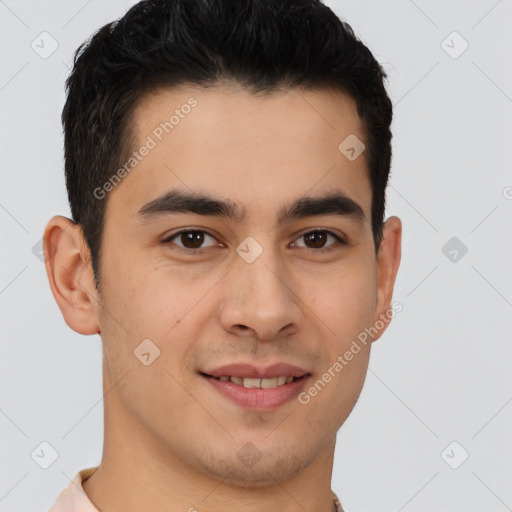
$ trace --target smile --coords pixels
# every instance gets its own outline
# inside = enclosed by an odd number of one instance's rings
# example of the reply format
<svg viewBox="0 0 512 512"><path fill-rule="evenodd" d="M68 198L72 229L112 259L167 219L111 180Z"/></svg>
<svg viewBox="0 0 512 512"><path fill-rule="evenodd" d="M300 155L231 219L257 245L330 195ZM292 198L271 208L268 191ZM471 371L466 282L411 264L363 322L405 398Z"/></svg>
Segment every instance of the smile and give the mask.
<svg viewBox="0 0 512 512"><path fill-rule="evenodd" d="M266 378L262 379L246 377L226 376L216 377L208 375L206 376L225 382L232 382L237 385L247 388L251 388L270 389L288 384L299 378L290 376L280 376L272 378Z"/></svg>
<svg viewBox="0 0 512 512"><path fill-rule="evenodd" d="M296 398L306 385L306 381L312 377L308 374L299 377L289 376L280 376L268 378L262 378L231 376L214 376L200 372L201 377L208 383L215 392L229 401L246 410L261 411L269 411L274 410L282 406Z"/></svg>

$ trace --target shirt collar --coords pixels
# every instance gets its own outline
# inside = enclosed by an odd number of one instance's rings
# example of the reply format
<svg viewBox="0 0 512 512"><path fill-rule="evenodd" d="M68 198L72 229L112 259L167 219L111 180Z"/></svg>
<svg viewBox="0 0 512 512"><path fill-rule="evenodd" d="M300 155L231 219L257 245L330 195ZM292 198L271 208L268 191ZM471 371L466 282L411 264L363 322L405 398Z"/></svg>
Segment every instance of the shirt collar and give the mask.
<svg viewBox="0 0 512 512"><path fill-rule="evenodd" d="M76 474L75 478L70 484L59 496L57 500L49 512L99 512L90 500L83 489L82 485L98 468L98 466L84 469ZM344 512L340 502L336 494L331 490L332 496L333 508L333 512Z"/></svg>
<svg viewBox="0 0 512 512"><path fill-rule="evenodd" d="M66 489L64 489L58 497L50 512L99 512L89 499L82 487L82 483L94 473L98 468L98 466L94 467L91 467L78 472L73 480Z"/></svg>

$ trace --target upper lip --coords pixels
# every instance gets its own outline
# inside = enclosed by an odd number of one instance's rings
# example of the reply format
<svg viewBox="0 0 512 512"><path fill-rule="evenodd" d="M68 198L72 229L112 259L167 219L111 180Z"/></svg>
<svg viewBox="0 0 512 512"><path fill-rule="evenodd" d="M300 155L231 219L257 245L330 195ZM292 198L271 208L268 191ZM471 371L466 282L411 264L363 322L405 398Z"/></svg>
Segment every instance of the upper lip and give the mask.
<svg viewBox="0 0 512 512"><path fill-rule="evenodd" d="M202 372L215 377L229 376L236 377L259 378L260 379L273 378L281 376L290 376L299 378L308 374L307 370L298 367L284 362L280 362L264 367L259 367L252 364L240 363L233 363L210 370Z"/></svg>

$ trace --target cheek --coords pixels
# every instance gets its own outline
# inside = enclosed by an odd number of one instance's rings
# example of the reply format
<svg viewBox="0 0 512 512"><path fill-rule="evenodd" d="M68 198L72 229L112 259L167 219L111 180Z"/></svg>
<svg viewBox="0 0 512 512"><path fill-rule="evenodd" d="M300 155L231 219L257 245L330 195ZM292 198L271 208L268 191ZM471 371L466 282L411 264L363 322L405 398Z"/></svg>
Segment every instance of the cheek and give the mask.
<svg viewBox="0 0 512 512"><path fill-rule="evenodd" d="M198 300L197 296L200 290L194 291L197 287L191 281L187 287L187 279L177 271L172 269L158 268L143 261L118 260L120 264L116 264L113 257L110 264L105 266L105 275L109 275L105 282L105 308L110 315L103 315L107 323L112 322L117 323L117 328L122 323L133 339L161 339L174 328Z"/></svg>
<svg viewBox="0 0 512 512"><path fill-rule="evenodd" d="M315 376L310 385L298 397L299 403L298 407L308 432L336 432L350 415L361 393L367 371L369 352L369 346L365 347L349 361L344 360L343 364L338 361L338 366L334 357L324 369L324 373ZM345 350L336 355L343 356Z"/></svg>
<svg viewBox="0 0 512 512"><path fill-rule="evenodd" d="M194 406L189 396L180 384L183 379L180 364L184 356L191 333L183 329L185 323L181 321L191 307L181 286L170 286L156 270L125 273L121 266L110 271L102 311L101 334L110 379L110 388L117 383L118 396L128 411L142 423L150 425L166 424L170 429L178 429L181 421L175 411L185 411Z"/></svg>
<svg viewBox="0 0 512 512"><path fill-rule="evenodd" d="M317 282L310 300L311 309L315 312L315 322L321 331L322 341L326 356L323 367L304 395L303 405L311 411L313 417L330 417L327 421L333 429L339 427L348 416L359 396L366 376L371 345L360 341L360 335L372 324L376 301L376 282L371 259L350 266L350 272L340 266L339 271L331 274L321 287Z"/></svg>
<svg viewBox="0 0 512 512"><path fill-rule="evenodd" d="M346 266L335 272L331 272L327 277L322 278L324 282L319 284L317 279L310 286L307 280L304 284L304 295L310 298L308 302L320 321L324 324L330 333L329 339L334 340L330 346L339 349L343 348L343 344L355 337L371 323L374 315L377 295L376 281L372 264L361 261L358 265Z"/></svg>

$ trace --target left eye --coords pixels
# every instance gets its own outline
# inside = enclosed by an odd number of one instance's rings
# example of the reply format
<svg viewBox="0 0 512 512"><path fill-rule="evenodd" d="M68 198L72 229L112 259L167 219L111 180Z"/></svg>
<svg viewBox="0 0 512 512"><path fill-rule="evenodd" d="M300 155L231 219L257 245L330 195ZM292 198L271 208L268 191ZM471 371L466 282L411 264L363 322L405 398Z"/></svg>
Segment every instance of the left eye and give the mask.
<svg viewBox="0 0 512 512"><path fill-rule="evenodd" d="M298 237L298 239L304 238L313 244L313 247L307 247L310 248L317 249L320 251L324 251L328 250L334 246L346 244L344 240L334 233L330 231L326 230L315 230L304 234ZM335 242L331 244L325 248L324 243L328 237L334 238ZM319 244L322 247L318 247Z"/></svg>
<svg viewBox="0 0 512 512"><path fill-rule="evenodd" d="M201 249L206 237L210 237L213 241L217 239L203 230L183 230L174 234L162 241L163 244L173 242L174 239L178 239L182 245L174 244L190 252L200 252L196 249ZM328 250L334 246L346 244L343 239L334 233L328 230L314 230L300 235L296 240L303 238L314 245L305 248L316 249L317 252ZM324 248L328 237L334 238L335 242L329 245L327 249ZM305 247L292 242L291 246ZM216 244L219 246L223 247L223 244ZM212 243L212 246L217 245Z"/></svg>
<svg viewBox="0 0 512 512"><path fill-rule="evenodd" d="M198 230L184 230L176 233L164 240L163 243L167 243L170 242L179 236L179 240L185 245L179 247L183 247L188 250L194 251L194 249L200 249L205 237L209 237L215 240L215 238L204 231ZM190 247L184 244L190 244Z"/></svg>

